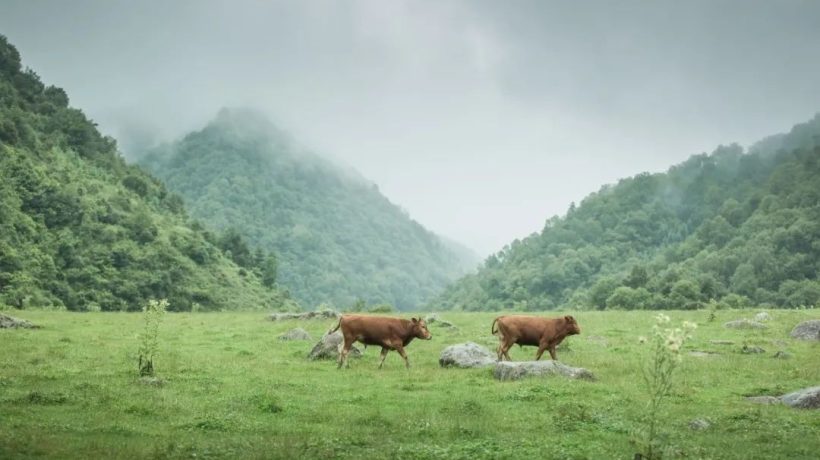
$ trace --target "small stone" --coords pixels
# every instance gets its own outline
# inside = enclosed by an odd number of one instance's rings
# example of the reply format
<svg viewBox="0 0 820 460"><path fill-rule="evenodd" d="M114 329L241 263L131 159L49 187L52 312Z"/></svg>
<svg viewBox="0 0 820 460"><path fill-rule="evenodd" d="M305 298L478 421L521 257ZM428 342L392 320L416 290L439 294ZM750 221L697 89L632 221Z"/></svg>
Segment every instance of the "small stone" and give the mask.
<svg viewBox="0 0 820 460"><path fill-rule="evenodd" d="M486 367L495 364L496 358L488 349L473 342L467 342L467 343L452 345L445 348L441 353L439 363L441 367L456 367L467 368Z"/></svg>
<svg viewBox="0 0 820 460"><path fill-rule="evenodd" d="M739 320L731 321L724 324L724 327L728 328L739 329L765 329L769 327L762 323L756 321L752 321L747 319L741 319Z"/></svg>
<svg viewBox="0 0 820 460"><path fill-rule="evenodd" d="M691 351L688 355L695 357L704 358L718 355L720 353L705 351Z"/></svg>
<svg viewBox="0 0 820 460"><path fill-rule="evenodd" d="M693 420L689 422L689 428L696 431L708 429L711 425L712 424L708 421L704 419L693 419Z"/></svg>
<svg viewBox="0 0 820 460"><path fill-rule="evenodd" d="M155 386L159 387L164 385L165 381L157 377L153 376L144 376L140 378L138 383L149 386Z"/></svg>
<svg viewBox="0 0 820 460"><path fill-rule="evenodd" d="M777 359L790 359L794 356L792 354L785 351L779 351L775 353L773 357Z"/></svg>
<svg viewBox="0 0 820 460"><path fill-rule="evenodd" d="M762 311L755 315L754 320L760 322L770 321L772 319L769 313Z"/></svg>
<svg viewBox="0 0 820 460"><path fill-rule="evenodd" d="M710 343L716 345L734 345L735 342L730 340L710 340Z"/></svg>
<svg viewBox="0 0 820 460"><path fill-rule="evenodd" d="M283 340L311 340L312 338L308 332L301 328L294 328L284 333L277 338Z"/></svg>
<svg viewBox="0 0 820 460"><path fill-rule="evenodd" d="M744 345L741 349L741 353L746 354L757 354L764 353L766 352L762 347Z"/></svg>
<svg viewBox="0 0 820 460"><path fill-rule="evenodd" d="M770 405L781 404L781 400L779 398L772 396L753 396L749 397L745 397L747 401L754 403L766 405Z"/></svg>

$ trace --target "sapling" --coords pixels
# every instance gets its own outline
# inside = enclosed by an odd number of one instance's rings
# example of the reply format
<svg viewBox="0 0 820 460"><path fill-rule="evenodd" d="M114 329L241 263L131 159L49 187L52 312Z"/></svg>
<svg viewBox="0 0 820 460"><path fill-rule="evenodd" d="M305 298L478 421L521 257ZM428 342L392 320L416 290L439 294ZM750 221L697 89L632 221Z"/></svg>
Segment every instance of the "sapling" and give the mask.
<svg viewBox="0 0 820 460"><path fill-rule="evenodd" d="M143 307L144 329L139 338L139 372L140 376L154 376L154 360L158 351L158 337L159 327L168 306L168 302L165 298L161 300L149 300L148 304Z"/></svg>

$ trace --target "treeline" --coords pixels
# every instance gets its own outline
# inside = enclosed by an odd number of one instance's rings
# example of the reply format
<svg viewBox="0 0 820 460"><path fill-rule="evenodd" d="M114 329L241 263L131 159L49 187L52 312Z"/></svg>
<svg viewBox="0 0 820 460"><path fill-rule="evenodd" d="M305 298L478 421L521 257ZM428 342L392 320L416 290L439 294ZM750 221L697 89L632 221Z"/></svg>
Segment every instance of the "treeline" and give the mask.
<svg viewBox="0 0 820 460"><path fill-rule="evenodd" d="M820 115L810 121L794 127L789 134L771 136L746 151L736 145L720 147L710 155L697 155L661 174L639 174L590 195L577 206L571 205L565 216L549 218L541 232L515 242L487 259L477 274L468 276L450 286L431 306L467 310L546 310L564 307L587 309L695 309L710 304L716 307L770 306L775 307L815 306L820 302L820 141Z"/></svg>
<svg viewBox="0 0 820 460"><path fill-rule="evenodd" d="M70 107L68 97L63 89L44 85L34 71L21 68L20 55L4 36L0 36L0 307L50 307L77 310L136 310L152 298L168 298L171 310L261 308L292 309L297 305L276 287L276 258L262 253L251 253L238 234L214 235L188 218L182 200L138 167L126 164L118 153L114 139L102 135L80 110Z"/></svg>
<svg viewBox="0 0 820 460"><path fill-rule="evenodd" d="M322 304L344 309L360 300L370 304L389 304L401 309L412 309L429 300L449 282L465 272L471 261L465 250L458 251L424 228L381 194L376 186L357 175L294 146L287 136L261 114L245 109L224 109L204 129L189 134L176 143L156 148L139 161L184 198L192 215L212 229L231 229L248 238L253 247L277 253L280 283L301 303L309 307Z"/></svg>

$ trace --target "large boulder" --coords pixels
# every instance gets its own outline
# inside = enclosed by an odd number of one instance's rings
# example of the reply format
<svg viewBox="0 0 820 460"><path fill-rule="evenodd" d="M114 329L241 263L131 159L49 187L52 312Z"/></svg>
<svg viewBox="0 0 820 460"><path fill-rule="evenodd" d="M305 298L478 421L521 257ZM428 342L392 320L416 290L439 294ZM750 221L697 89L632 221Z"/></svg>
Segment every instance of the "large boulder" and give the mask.
<svg viewBox="0 0 820 460"><path fill-rule="evenodd" d="M39 328L39 326L35 325L30 322L26 320L16 318L0 313L0 328Z"/></svg>
<svg viewBox="0 0 820 460"><path fill-rule="evenodd" d="M800 323L792 330L790 334L792 338L803 340L820 340L820 320L809 320Z"/></svg>
<svg viewBox="0 0 820 460"><path fill-rule="evenodd" d="M309 353L308 358L313 360L338 359L339 353L339 349L343 342L343 334L339 331L329 334L325 334ZM348 356L353 357L361 357L361 351L353 345Z"/></svg>
<svg viewBox="0 0 820 460"><path fill-rule="evenodd" d="M284 333L278 337L281 340L311 340L312 338L308 332L301 328L294 328Z"/></svg>
<svg viewBox="0 0 820 460"><path fill-rule="evenodd" d="M452 345L445 348L441 353L439 361L440 366L445 367L453 367L470 368L485 367L493 365L496 361L496 357L486 348L473 342L467 342L467 343Z"/></svg>
<svg viewBox="0 0 820 460"><path fill-rule="evenodd" d="M724 324L724 327L728 328L739 329L765 329L769 327L764 324L757 321L753 321L746 319L739 319L741 320L730 321Z"/></svg>
<svg viewBox="0 0 820 460"><path fill-rule="evenodd" d="M289 312L283 313L274 313L269 316L270 321L299 320L324 319L336 319L341 316L338 312L331 310L321 310L319 311L314 311L299 313L293 313Z"/></svg>
<svg viewBox="0 0 820 460"><path fill-rule="evenodd" d="M786 405L794 408L811 409L820 409L820 386L816 386L799 390L782 396L779 399Z"/></svg>
<svg viewBox="0 0 820 460"><path fill-rule="evenodd" d="M583 368L579 368L571 367L556 361L547 360L543 361L534 361L514 362L504 361L496 363L494 370L494 377L498 380L516 380L527 377L538 377L554 375L558 375L574 379L579 379L594 380L595 378L591 372Z"/></svg>

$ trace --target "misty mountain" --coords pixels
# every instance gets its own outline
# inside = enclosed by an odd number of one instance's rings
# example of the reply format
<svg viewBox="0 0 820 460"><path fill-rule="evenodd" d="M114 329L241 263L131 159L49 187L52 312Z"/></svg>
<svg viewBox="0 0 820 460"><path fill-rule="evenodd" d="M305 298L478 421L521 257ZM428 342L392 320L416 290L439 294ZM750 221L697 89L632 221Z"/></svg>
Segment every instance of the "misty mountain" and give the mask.
<svg viewBox="0 0 820 460"><path fill-rule="evenodd" d="M695 309L714 301L717 306L739 307L757 305L792 307L817 305L820 300L820 118L820 114L808 122L797 125L788 133L771 136L755 144L746 153L739 145L719 146L713 153L693 156L663 173L638 175L604 187L584 199L578 206L572 204L565 216L548 219L542 231L512 243L487 259L477 274L469 275L449 287L433 304L437 308L473 310L541 310L558 308Z"/></svg>
<svg viewBox="0 0 820 460"><path fill-rule="evenodd" d="M280 283L289 289L293 296L306 305L328 304L345 307L361 299L369 303L388 303L402 309L409 309L429 300L449 282L464 273L471 260L470 251L454 248L410 218L405 212L382 195L376 186L355 173L297 147L292 140L261 114L245 109L223 109L214 120L201 130L189 134L177 142L163 146L143 156L141 163L159 177L184 198L192 214L211 228L222 230L232 229L244 236L256 247L275 252L278 258Z"/></svg>
<svg viewBox="0 0 820 460"><path fill-rule="evenodd" d="M126 164L118 153L113 139L102 136L81 111L70 107L67 94L60 88L44 85L32 70L21 70L20 53L0 34L0 303L22 309L28 306L66 308L73 310L138 310L151 298L168 298L171 310L262 308L296 308L295 304L274 287L275 274L269 258L260 253L257 258L246 257L240 266L222 252L230 246L238 256L248 247L241 239L216 237L188 219L181 198L168 192L163 185L136 166Z"/></svg>

